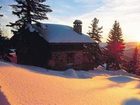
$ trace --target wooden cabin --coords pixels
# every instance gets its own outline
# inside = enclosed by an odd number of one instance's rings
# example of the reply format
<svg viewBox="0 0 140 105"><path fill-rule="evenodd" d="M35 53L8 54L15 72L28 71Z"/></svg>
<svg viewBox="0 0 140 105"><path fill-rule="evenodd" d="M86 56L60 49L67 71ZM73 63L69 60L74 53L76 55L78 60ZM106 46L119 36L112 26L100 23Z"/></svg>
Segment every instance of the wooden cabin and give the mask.
<svg viewBox="0 0 140 105"><path fill-rule="evenodd" d="M53 69L63 70L68 68L81 69L93 69L94 65L93 66L93 61L92 63L88 54L85 50L84 46L88 45L95 44L95 41L88 36L82 33L82 22L79 20L75 20L73 24L74 24L73 28L69 26L57 24L47 24L42 26L45 27L46 27L46 33L48 34L42 34L42 37L46 40L48 41L52 54L52 55L49 61L48 66Z"/></svg>
<svg viewBox="0 0 140 105"><path fill-rule="evenodd" d="M11 39L12 42L15 46L17 58L17 63L21 64L32 65L36 66L45 67L58 70L64 70L68 68L81 69L93 69L94 67L94 63L87 51L85 47L88 45L96 45L96 42L87 35L83 34L82 31L82 22L79 20L75 20L73 24L75 25L72 27L64 25L58 24L43 24L29 25L26 30L21 31L20 34L14 35Z"/></svg>

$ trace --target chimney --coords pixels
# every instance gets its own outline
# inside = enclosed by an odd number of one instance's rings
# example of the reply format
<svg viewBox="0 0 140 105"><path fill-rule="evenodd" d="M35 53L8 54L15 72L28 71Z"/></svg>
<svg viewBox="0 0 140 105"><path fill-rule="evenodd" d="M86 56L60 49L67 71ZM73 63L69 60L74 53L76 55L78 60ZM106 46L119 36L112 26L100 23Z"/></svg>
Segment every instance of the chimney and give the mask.
<svg viewBox="0 0 140 105"><path fill-rule="evenodd" d="M78 33L81 34L82 32L82 21L80 20L75 20L73 23L74 27L73 25L73 30Z"/></svg>

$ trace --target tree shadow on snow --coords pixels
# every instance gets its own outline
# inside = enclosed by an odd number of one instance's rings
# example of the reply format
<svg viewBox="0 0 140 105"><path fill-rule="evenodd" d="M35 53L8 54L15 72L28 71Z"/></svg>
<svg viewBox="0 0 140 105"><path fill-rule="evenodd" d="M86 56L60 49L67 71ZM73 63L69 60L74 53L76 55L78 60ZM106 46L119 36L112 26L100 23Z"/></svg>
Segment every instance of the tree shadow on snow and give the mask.
<svg viewBox="0 0 140 105"><path fill-rule="evenodd" d="M2 91L0 89L0 105L10 105L10 102L9 104L8 100Z"/></svg>
<svg viewBox="0 0 140 105"><path fill-rule="evenodd" d="M122 104L125 105L140 105L140 100L135 98L127 100Z"/></svg>
<svg viewBox="0 0 140 105"><path fill-rule="evenodd" d="M135 80L135 79L129 76L128 76L116 75L118 76L114 76L107 78L110 80L114 82L121 83L127 83L132 81Z"/></svg>

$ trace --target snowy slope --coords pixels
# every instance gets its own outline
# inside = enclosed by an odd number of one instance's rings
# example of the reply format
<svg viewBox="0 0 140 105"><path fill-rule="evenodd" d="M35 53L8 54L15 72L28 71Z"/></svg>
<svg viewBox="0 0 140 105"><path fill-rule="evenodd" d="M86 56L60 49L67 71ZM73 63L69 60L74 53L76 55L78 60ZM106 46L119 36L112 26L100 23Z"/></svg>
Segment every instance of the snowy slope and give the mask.
<svg viewBox="0 0 140 105"><path fill-rule="evenodd" d="M66 71L62 72L47 70L37 67L25 66L21 66L0 62L0 87L1 85L0 92L0 105L140 105L140 80L137 78L131 77L124 73L124 75L118 75L117 73L114 74L110 72L104 71L88 71L90 72L82 71L75 71L71 69L70 69ZM123 73L119 72L119 74ZM89 77L91 78L86 78Z"/></svg>
<svg viewBox="0 0 140 105"><path fill-rule="evenodd" d="M83 34L79 34L73 30L73 28L69 26L56 24L42 24L42 28L45 30L43 34L42 30L40 33L42 32L41 36L49 42L52 43L93 43L94 41L88 36Z"/></svg>

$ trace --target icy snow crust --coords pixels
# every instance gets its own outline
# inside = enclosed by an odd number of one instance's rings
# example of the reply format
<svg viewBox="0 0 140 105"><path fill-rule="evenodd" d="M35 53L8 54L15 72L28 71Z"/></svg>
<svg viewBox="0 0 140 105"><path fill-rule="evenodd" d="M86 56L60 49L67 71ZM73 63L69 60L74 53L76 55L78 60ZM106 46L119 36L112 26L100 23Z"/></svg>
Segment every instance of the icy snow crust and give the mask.
<svg viewBox="0 0 140 105"><path fill-rule="evenodd" d="M72 27L64 25L54 24L46 24L46 25L44 24L47 28L46 34L45 32L44 35L41 36L49 42L52 43L91 43L95 42L88 36L83 34L80 34L74 31Z"/></svg>
<svg viewBox="0 0 140 105"><path fill-rule="evenodd" d="M47 70L39 67L18 65L1 62L0 63L0 105L140 105L140 79L132 76L132 75L128 73L123 70L115 71L117 72L103 70L77 71L70 69L61 72L57 71Z"/></svg>

